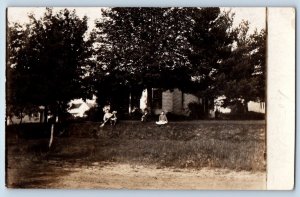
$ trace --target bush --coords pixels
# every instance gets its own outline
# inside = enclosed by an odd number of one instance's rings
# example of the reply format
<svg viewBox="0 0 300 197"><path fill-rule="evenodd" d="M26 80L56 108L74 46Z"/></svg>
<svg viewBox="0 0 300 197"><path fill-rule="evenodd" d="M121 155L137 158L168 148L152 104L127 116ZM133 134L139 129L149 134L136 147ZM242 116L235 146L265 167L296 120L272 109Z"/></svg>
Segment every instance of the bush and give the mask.
<svg viewBox="0 0 300 197"><path fill-rule="evenodd" d="M130 115L130 119L133 120L141 120L141 118L143 114L141 110L137 108L135 108Z"/></svg>
<svg viewBox="0 0 300 197"><path fill-rule="evenodd" d="M190 116L189 114L190 119L198 119L203 118L205 117L205 113L204 113L202 105L200 103L192 102L188 104L188 107L190 111Z"/></svg>
<svg viewBox="0 0 300 197"><path fill-rule="evenodd" d="M175 113L170 112L166 114L166 115L168 119L168 121L177 121L190 120L190 117L183 115L173 114Z"/></svg>
<svg viewBox="0 0 300 197"><path fill-rule="evenodd" d="M256 112L249 111L251 112L241 113L224 113L218 112L217 119L230 120L265 120L265 114Z"/></svg>
<svg viewBox="0 0 300 197"><path fill-rule="evenodd" d="M98 107L94 107L90 108L87 112L84 113L87 115L85 119L84 117L85 120L90 121L102 121L103 114L103 110Z"/></svg>
<svg viewBox="0 0 300 197"><path fill-rule="evenodd" d="M34 139L45 138L49 138L51 133L51 124L49 123L25 123L23 124L18 124L6 126L6 134L7 138L11 138L12 136L16 136L27 139Z"/></svg>

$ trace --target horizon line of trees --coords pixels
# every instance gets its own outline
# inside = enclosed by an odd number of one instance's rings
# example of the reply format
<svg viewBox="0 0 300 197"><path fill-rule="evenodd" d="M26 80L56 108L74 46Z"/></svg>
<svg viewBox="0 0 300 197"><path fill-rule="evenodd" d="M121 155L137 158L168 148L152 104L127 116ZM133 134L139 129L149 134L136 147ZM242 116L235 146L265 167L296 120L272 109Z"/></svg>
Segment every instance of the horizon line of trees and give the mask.
<svg viewBox="0 0 300 197"><path fill-rule="evenodd" d="M239 102L247 112L247 101L265 101L266 55L266 29L249 34L249 22L244 21L237 27L233 27L234 13L222 11L218 8L171 8L113 8L101 10L102 18L95 22L95 28L88 35L88 17L79 18L75 10L63 9L57 12L47 7L42 18L36 18L32 13L28 16L30 20L28 24L9 23L7 31L7 65L6 70L7 76L6 91L7 116L14 114L19 116L38 110L38 106L44 106L46 118L48 110L56 117L61 115L66 111L68 101L77 98L90 98L94 93L97 97L100 108L108 101L116 105L124 100L124 96L140 94L143 89L149 89L154 87L168 90L178 88L184 92L191 93L208 100L224 96L224 107Z"/></svg>

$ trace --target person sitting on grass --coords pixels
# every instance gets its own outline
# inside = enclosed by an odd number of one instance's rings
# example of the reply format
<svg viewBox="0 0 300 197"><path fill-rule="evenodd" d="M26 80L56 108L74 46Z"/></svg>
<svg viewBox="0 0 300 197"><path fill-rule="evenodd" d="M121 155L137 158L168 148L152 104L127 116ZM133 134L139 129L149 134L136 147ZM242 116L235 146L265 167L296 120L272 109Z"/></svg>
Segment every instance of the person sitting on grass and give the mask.
<svg viewBox="0 0 300 197"><path fill-rule="evenodd" d="M143 122L147 122L149 118L149 115L147 107L144 111L144 113L141 118L142 123Z"/></svg>
<svg viewBox="0 0 300 197"><path fill-rule="evenodd" d="M117 115L116 117L117 111L113 111L112 114L111 119L110 117L110 122L112 126L115 126L117 122Z"/></svg>
<svg viewBox="0 0 300 197"><path fill-rule="evenodd" d="M104 109L105 113L103 119L103 123L99 126L102 127L108 122L110 122L111 125L115 125L117 121L116 111L114 111L111 113L110 113L109 109Z"/></svg>
<svg viewBox="0 0 300 197"><path fill-rule="evenodd" d="M106 108L103 109L104 111L103 123L99 126L102 127L110 120L110 118L114 115L108 111L110 110Z"/></svg>
<svg viewBox="0 0 300 197"><path fill-rule="evenodd" d="M168 123L168 121L164 111L162 111L159 117L159 121L156 122L157 125L163 125Z"/></svg>

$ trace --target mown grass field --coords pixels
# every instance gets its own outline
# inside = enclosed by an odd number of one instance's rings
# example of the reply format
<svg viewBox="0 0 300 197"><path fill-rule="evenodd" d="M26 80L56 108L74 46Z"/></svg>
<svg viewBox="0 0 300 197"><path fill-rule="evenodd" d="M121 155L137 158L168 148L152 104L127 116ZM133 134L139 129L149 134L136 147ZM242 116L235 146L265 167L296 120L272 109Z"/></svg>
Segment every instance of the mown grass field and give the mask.
<svg viewBox="0 0 300 197"><path fill-rule="evenodd" d="M51 150L47 148L48 143L47 130L39 131L45 133L43 138L34 137L41 127L33 125L14 125L7 128L6 149L7 157L7 187L43 187L56 179L63 172L56 170L67 165L79 168L91 164L108 165L112 163L135 165L154 166L158 169L170 168L175 169L191 169L200 170L204 168L217 169L227 169L237 171L266 172L265 121L205 121L173 122L163 126L157 126L153 122L143 123L135 121L126 121L118 123L115 127L107 126L100 128L100 123L73 123L64 127L64 134L57 130ZM27 136L25 132L32 133Z"/></svg>

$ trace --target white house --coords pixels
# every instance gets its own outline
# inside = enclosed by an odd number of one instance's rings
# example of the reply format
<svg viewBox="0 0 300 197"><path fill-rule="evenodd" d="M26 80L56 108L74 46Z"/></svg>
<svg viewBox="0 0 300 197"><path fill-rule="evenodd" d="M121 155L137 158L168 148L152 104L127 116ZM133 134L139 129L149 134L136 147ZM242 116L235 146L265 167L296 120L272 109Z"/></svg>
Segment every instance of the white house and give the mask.
<svg viewBox="0 0 300 197"><path fill-rule="evenodd" d="M96 96L92 96L94 97L90 100L88 98L85 102L83 99L77 99L71 100L68 104L69 106L68 113L72 114L75 117L84 117L86 116L85 112L86 112L93 107L97 105L96 100Z"/></svg>
<svg viewBox="0 0 300 197"><path fill-rule="evenodd" d="M251 111L261 113L265 113L266 111L265 106L265 102L255 102L252 101L248 102L248 111Z"/></svg>
<svg viewBox="0 0 300 197"><path fill-rule="evenodd" d="M152 99L152 110L155 114L159 114L161 111L170 112L171 112L178 115L186 115L188 110L188 104L193 102L197 103L201 103L203 102L202 98L198 98L198 97L192 94L184 93L180 90L178 89L162 91L161 89L157 88L152 88L150 92L148 94L147 90L143 90L142 96L140 100L140 107L143 111L147 106L147 99L146 97L150 96Z"/></svg>
<svg viewBox="0 0 300 197"><path fill-rule="evenodd" d="M265 102L258 102L250 101L247 103L248 107L248 111L249 111L260 113L264 113L264 115L266 111L265 106ZM224 97L220 97L216 99L215 100L215 110L217 110L222 113L229 113L231 112L231 108L229 107L221 107L222 99L226 98L223 96Z"/></svg>
<svg viewBox="0 0 300 197"><path fill-rule="evenodd" d="M231 109L228 107L221 107L221 101L225 97L220 97L214 100L209 100L204 98L200 98L192 94L188 93L184 93L177 88L171 91L170 90L164 91L158 88L152 88L150 93L145 90L143 91L142 96L140 100L140 109L144 110L147 106L147 97L151 96L152 100L152 110L155 114L159 114L161 111L170 112L179 115L188 115L188 110L189 112L188 105L190 103L195 103L202 104L203 109L202 110L208 113L213 119L216 110L223 113L230 113ZM248 104L248 110L254 112L265 113L265 102L257 102L249 101ZM207 106L211 106L210 108Z"/></svg>

